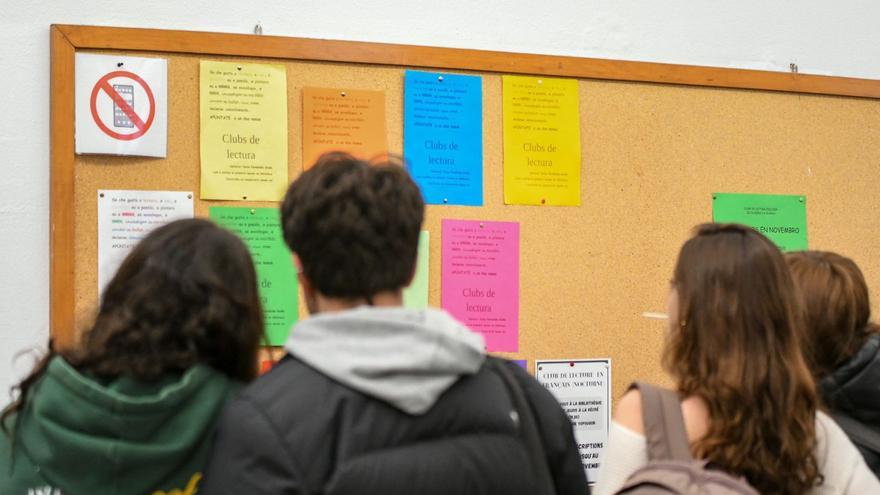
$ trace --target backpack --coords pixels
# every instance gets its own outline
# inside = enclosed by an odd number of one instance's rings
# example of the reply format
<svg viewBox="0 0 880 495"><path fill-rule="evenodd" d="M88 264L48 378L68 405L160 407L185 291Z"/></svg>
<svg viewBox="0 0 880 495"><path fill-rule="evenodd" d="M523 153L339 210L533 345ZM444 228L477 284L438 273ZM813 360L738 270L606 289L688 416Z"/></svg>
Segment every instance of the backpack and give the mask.
<svg viewBox="0 0 880 495"><path fill-rule="evenodd" d="M713 468L704 460L695 460L691 455L678 395L672 391L642 383L632 385L641 392L643 417L649 462L631 475L621 489L617 491L618 495L760 495L745 480Z"/></svg>
<svg viewBox="0 0 880 495"><path fill-rule="evenodd" d="M496 373L503 383L510 397L514 409L511 413L511 417L519 427L521 437L528 451L539 495L556 495L555 483L551 475L546 459L544 447L536 420L524 392L513 374L507 367L505 361L499 358L490 357L486 359L488 368Z"/></svg>

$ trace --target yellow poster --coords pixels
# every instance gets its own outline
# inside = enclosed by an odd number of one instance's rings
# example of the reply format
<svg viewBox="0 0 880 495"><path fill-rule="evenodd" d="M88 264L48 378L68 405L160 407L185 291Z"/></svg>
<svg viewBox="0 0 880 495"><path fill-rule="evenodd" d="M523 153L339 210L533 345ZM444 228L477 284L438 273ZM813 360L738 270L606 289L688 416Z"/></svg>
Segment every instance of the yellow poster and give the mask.
<svg viewBox="0 0 880 495"><path fill-rule="evenodd" d="M515 76L503 76L504 200L505 204L544 205L580 205L581 160L580 139L580 122L578 84L577 80Z"/></svg>
<svg viewBox="0 0 880 495"><path fill-rule="evenodd" d="M200 61L200 125L201 199L264 201L277 201L282 198L288 185L287 100L286 69L281 65L273 65L229 62Z"/></svg>

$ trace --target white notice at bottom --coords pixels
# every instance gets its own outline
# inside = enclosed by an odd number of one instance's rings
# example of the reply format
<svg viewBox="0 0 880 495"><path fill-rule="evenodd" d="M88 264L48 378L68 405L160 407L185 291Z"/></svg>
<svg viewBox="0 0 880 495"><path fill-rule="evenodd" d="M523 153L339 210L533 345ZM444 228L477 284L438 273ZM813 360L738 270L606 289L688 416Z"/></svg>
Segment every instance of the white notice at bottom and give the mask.
<svg viewBox="0 0 880 495"><path fill-rule="evenodd" d="M591 485L595 482L598 474L600 455L607 439L610 427L611 359L586 359L582 360L536 360L535 367L537 380L554 395L570 418L583 465Z"/></svg>
<svg viewBox="0 0 880 495"><path fill-rule="evenodd" d="M119 266L134 246L155 228L175 220L194 217L192 192L124 190L99 190L97 199L98 203L98 289L100 295L106 285L115 274Z"/></svg>

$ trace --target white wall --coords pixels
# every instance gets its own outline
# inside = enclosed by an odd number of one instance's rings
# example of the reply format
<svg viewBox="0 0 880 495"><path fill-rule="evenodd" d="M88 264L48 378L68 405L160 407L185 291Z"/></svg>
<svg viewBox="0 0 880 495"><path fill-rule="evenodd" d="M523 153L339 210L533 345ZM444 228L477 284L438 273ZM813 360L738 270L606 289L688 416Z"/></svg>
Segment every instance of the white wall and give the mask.
<svg viewBox="0 0 880 495"><path fill-rule="evenodd" d="M486 49L788 71L790 61L798 63L801 72L880 79L880 33L875 24L880 15L880 4L874 0L829 1L825 0L742 0L735 2L688 0L552 0L541 2L518 0L346 0L273 0L246 2L226 0L155 0L146 2L113 0L47 1L4 0L0 6L0 229L0 401L5 402L6 389L31 362L23 358L13 369L13 356L20 350L45 342L48 334L49 83L49 24L54 23L166 28L247 33L260 20L266 34Z"/></svg>

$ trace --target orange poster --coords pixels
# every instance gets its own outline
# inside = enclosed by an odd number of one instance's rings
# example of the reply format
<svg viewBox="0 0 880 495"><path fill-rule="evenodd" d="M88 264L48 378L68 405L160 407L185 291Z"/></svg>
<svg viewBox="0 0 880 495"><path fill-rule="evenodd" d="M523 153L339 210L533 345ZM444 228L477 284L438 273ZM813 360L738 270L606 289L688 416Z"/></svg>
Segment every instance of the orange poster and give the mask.
<svg viewBox="0 0 880 495"><path fill-rule="evenodd" d="M309 169L321 154L330 151L344 151L363 159L369 159L387 152L385 105L385 92L377 91L319 88L303 88L303 169Z"/></svg>

